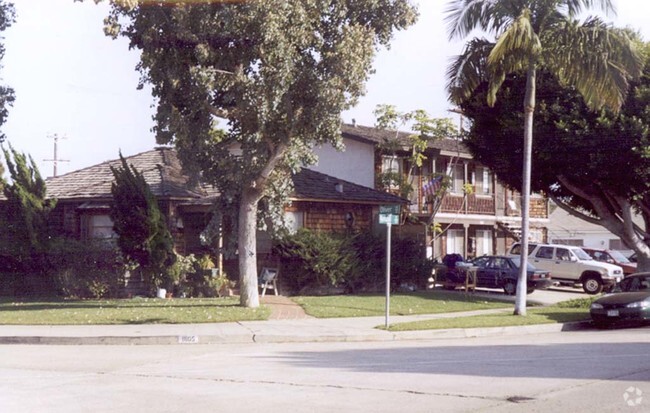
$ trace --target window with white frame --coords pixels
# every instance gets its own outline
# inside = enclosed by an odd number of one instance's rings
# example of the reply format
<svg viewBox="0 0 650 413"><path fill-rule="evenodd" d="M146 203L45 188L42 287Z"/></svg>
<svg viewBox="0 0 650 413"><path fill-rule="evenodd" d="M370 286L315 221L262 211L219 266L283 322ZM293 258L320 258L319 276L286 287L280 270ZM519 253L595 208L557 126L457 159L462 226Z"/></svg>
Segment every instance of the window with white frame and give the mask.
<svg viewBox="0 0 650 413"><path fill-rule="evenodd" d="M446 246L447 254L459 254L464 255L464 230L455 230L451 229L447 231L447 235Z"/></svg>
<svg viewBox="0 0 650 413"><path fill-rule="evenodd" d="M304 226L304 212L298 211L293 212L289 211L285 213L285 221L288 229L291 234L295 234L298 230Z"/></svg>
<svg viewBox="0 0 650 413"><path fill-rule="evenodd" d="M113 231L113 222L109 215L92 215L88 217L88 238L108 240L112 239L117 238L117 234Z"/></svg>
<svg viewBox="0 0 650 413"><path fill-rule="evenodd" d="M489 255L493 255L492 231L488 230L476 230L476 256Z"/></svg>
<svg viewBox="0 0 650 413"><path fill-rule="evenodd" d="M389 189L397 189L400 181L400 177L402 173L403 167L403 159L396 156L382 156L382 174L389 175L390 180L386 181L385 184L387 184Z"/></svg>
<svg viewBox="0 0 650 413"><path fill-rule="evenodd" d="M492 176L491 171L487 168L484 167L479 169L479 185L477 188L477 193L487 195L491 194L493 189L492 186Z"/></svg>
<svg viewBox="0 0 650 413"><path fill-rule="evenodd" d="M382 173L401 173L402 169L402 161L404 160L396 156L382 156Z"/></svg>
<svg viewBox="0 0 650 413"><path fill-rule="evenodd" d="M452 182L450 189L449 187L450 192L458 194L463 193L464 177L464 164L460 163L456 163L454 164L450 164L448 169Z"/></svg>

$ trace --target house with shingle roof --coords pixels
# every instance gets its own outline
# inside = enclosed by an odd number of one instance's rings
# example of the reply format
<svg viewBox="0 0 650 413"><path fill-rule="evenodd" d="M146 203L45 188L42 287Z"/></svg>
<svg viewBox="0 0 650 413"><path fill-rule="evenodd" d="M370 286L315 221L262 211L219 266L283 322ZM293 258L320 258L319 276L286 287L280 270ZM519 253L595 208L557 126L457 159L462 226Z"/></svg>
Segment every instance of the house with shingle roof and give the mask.
<svg viewBox="0 0 650 413"><path fill-rule="evenodd" d="M403 236L407 235L420 239L428 245L427 255L439 259L448 253L457 253L467 257L506 252L507 247L517 238L521 222L520 194L503 186L491 171L473 159L469 150L460 140L449 138L429 141L425 153L426 159L421 167L414 167L410 182L413 189L409 201L410 222L395 229ZM330 146L317 147L315 151L319 157L318 164L309 168L366 186L381 188L380 180L381 174L394 173L406 176L411 167L408 160L412 150L409 132L398 132L353 124L342 124L341 129L345 151L339 151ZM531 234L534 240L541 242L547 238L548 212L548 200L541 196L533 196L531 200ZM435 200L423 191L423 187L435 176L447 176L451 184L443 197ZM443 232L437 236L431 232L431 223L436 223ZM468 185L473 189L469 195L465 190Z"/></svg>
<svg viewBox="0 0 650 413"><path fill-rule="evenodd" d="M195 184L183 170L174 148L158 147L153 150L126 157L127 163L141 172L157 199L161 210L165 214L171 232L174 238L176 251L181 254L210 252L211 247L201 244L200 237L213 216L213 205L219 194L215 188L199 182ZM406 204L407 201L394 195L315 171L304 169L293 176L294 189L286 209L294 228L303 227L328 231L359 230L370 230L376 221L379 205L392 204ZM58 200L56 209L51 214L51 225L59 233L81 239L97 238L110 239L115 236L109 214L112 202L111 186L114 180L111 167L121 167L121 159L116 159L45 180L48 196ZM259 255L270 251L269 238L260 233Z"/></svg>

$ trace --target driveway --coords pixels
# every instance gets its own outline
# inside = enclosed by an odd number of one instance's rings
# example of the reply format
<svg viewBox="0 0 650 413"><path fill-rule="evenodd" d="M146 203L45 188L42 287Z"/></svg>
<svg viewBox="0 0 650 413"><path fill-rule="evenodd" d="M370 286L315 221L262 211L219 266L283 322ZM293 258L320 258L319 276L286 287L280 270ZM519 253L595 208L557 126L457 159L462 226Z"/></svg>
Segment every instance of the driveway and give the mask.
<svg viewBox="0 0 650 413"><path fill-rule="evenodd" d="M527 295L527 302L545 306L555 304L559 302L575 299L592 297L582 291L582 289L567 287L553 287L546 290L536 290L532 293ZM514 303L517 296L511 296L505 295L502 289L495 289L477 288L475 294L488 297L493 297L497 296L501 299L506 299Z"/></svg>

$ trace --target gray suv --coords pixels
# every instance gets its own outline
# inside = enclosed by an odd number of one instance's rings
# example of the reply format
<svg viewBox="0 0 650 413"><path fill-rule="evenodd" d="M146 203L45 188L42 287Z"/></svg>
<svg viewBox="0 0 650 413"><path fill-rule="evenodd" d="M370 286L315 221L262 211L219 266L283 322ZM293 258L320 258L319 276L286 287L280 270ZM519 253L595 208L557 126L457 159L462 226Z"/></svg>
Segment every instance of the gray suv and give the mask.
<svg viewBox="0 0 650 413"><path fill-rule="evenodd" d="M618 266L593 260L584 250L576 246L547 244L538 244L530 243L529 248L529 262L537 268L550 271L553 280L565 284L572 285L580 283L587 294L597 294L611 287L623 278L623 270ZM511 248L508 255L517 257L520 253L520 244L516 243Z"/></svg>

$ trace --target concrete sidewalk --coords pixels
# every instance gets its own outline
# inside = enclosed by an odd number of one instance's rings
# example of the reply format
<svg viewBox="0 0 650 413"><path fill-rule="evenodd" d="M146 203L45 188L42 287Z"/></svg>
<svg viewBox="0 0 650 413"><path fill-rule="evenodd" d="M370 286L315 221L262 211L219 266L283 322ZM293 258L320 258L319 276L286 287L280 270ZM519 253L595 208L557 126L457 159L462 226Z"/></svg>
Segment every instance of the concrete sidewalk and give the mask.
<svg viewBox="0 0 650 413"><path fill-rule="evenodd" d="M229 323L199 324L96 325L36 326L0 326L0 344L94 345L212 344L305 342L387 341L469 337L496 335L509 335L532 334L580 329L589 323L556 324L510 327L390 332L375 327L385 326L385 317L374 317L319 319L306 316L300 307L287 298L280 296L267 296L261 301L271 306L273 316L267 321L252 321ZM456 313L402 316L390 316L390 324L439 318L459 317L512 311L512 306L504 309L475 311ZM553 299L540 297L545 305Z"/></svg>

